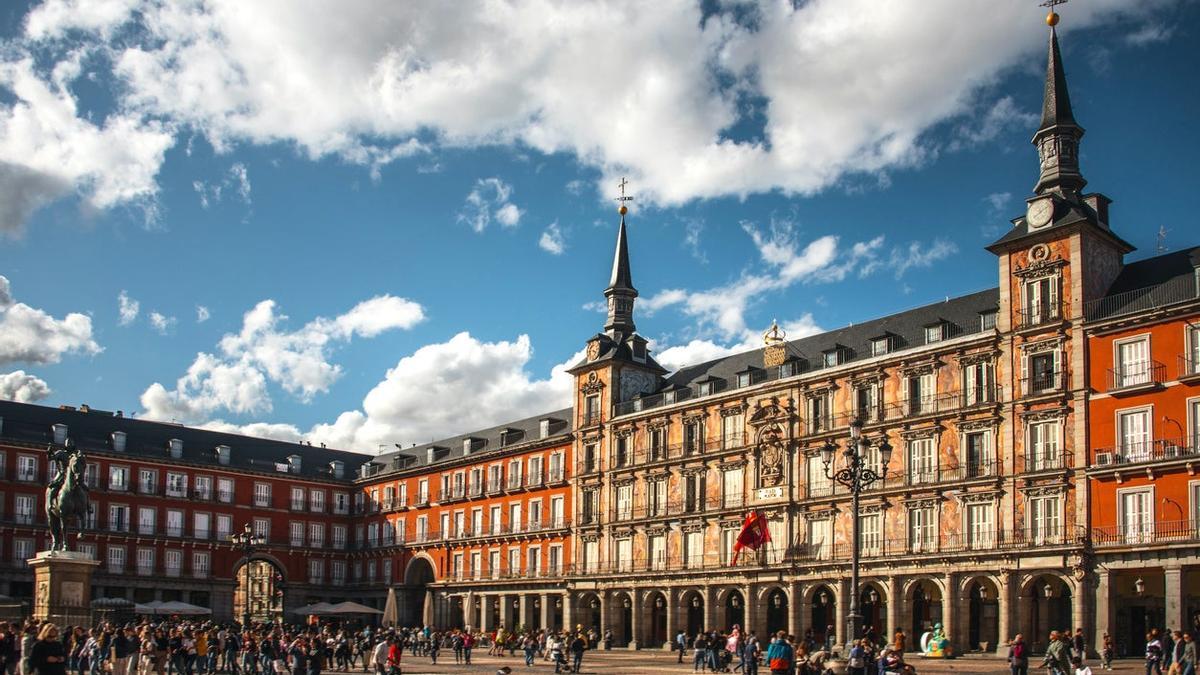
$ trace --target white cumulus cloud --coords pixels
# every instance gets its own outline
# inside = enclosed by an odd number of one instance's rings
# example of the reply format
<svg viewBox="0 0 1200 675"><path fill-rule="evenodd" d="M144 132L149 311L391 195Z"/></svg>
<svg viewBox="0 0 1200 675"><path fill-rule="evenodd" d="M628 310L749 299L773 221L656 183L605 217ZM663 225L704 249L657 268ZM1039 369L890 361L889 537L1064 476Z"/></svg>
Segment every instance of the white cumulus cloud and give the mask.
<svg viewBox="0 0 1200 675"><path fill-rule="evenodd" d="M50 396L51 390L45 381L22 370L18 370L8 373L0 373L0 399L28 403L37 402Z"/></svg>
<svg viewBox="0 0 1200 675"><path fill-rule="evenodd" d="M156 311L152 311L149 315L149 321L152 328L161 335L166 335L177 322L176 318L172 316L168 316Z"/></svg>
<svg viewBox="0 0 1200 675"><path fill-rule="evenodd" d="M0 274L0 366L21 362L36 364L47 364L58 363L65 354L95 355L103 350L93 338L91 317L80 313L69 313L61 319L56 319L47 312L16 301L11 292L9 280Z"/></svg>
<svg viewBox="0 0 1200 675"><path fill-rule="evenodd" d="M465 200L463 208L458 215L458 221L468 224L475 232L482 233L494 219L504 227L514 227L519 223L522 213L518 207L509 201L513 191L511 185L496 177L478 179L475 185Z"/></svg>
<svg viewBox="0 0 1200 675"><path fill-rule="evenodd" d="M550 224L542 233L539 239L538 244L541 249L553 255L561 255L565 250L565 238L556 220Z"/></svg>
<svg viewBox="0 0 1200 675"><path fill-rule="evenodd" d="M131 324L138 317L140 310L140 302L130 297L125 290L121 290L118 296L118 324L123 326Z"/></svg>
<svg viewBox="0 0 1200 675"><path fill-rule="evenodd" d="M203 305L196 305L196 319L197 323L202 323L206 321L211 317L211 313L208 307Z"/></svg>

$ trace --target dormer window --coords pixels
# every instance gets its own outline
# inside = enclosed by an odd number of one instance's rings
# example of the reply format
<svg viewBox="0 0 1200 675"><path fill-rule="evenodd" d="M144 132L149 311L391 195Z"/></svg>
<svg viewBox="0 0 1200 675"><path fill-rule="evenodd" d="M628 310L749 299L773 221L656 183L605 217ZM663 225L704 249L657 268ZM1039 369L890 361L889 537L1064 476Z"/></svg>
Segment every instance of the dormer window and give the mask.
<svg viewBox="0 0 1200 675"><path fill-rule="evenodd" d="M879 356L884 355L892 351L892 339L890 335L885 335L871 339L871 356Z"/></svg>
<svg viewBox="0 0 1200 675"><path fill-rule="evenodd" d="M707 396L717 392L717 384L722 381L720 378L712 377L711 376L698 383L698 396Z"/></svg>
<svg viewBox="0 0 1200 675"><path fill-rule="evenodd" d="M462 446L463 455L467 455L471 454L473 447L473 441L471 438L463 439ZM505 442L502 440L502 445ZM504 438L502 434L502 438Z"/></svg>
<svg viewBox="0 0 1200 675"><path fill-rule="evenodd" d="M742 388L749 387L760 379L758 375L761 371L753 366L743 371L737 373L737 387Z"/></svg>
<svg viewBox="0 0 1200 675"><path fill-rule="evenodd" d="M981 312L980 315L980 330L985 331L992 330L996 328L997 311Z"/></svg>
<svg viewBox="0 0 1200 675"><path fill-rule="evenodd" d="M846 360L846 350L842 345L836 345L833 349L822 351L824 367L833 367L843 364Z"/></svg>
<svg viewBox="0 0 1200 675"><path fill-rule="evenodd" d="M677 399L677 395L675 390L671 389L663 392L662 399L664 404L671 404L675 403Z"/></svg>
<svg viewBox="0 0 1200 675"><path fill-rule="evenodd" d="M925 326L925 340L926 344L931 344L943 341L945 338L945 322L938 322L938 323Z"/></svg>
<svg viewBox="0 0 1200 675"><path fill-rule="evenodd" d="M698 387L699 396L707 396L713 393L713 386L711 381L700 382Z"/></svg>
<svg viewBox="0 0 1200 675"><path fill-rule="evenodd" d="M539 421L539 437L544 439L550 435L550 419L543 419Z"/></svg>

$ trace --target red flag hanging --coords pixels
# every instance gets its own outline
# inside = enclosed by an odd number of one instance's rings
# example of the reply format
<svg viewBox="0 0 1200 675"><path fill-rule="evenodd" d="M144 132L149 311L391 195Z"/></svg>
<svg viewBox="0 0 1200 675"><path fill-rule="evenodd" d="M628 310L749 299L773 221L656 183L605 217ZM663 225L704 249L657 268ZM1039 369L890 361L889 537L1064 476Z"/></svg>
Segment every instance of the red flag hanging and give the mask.
<svg viewBox="0 0 1200 675"><path fill-rule="evenodd" d="M767 520L760 512L752 511L747 516L745 520L733 547L733 554L730 566L736 565L741 549L746 548L757 551L762 545L771 541Z"/></svg>

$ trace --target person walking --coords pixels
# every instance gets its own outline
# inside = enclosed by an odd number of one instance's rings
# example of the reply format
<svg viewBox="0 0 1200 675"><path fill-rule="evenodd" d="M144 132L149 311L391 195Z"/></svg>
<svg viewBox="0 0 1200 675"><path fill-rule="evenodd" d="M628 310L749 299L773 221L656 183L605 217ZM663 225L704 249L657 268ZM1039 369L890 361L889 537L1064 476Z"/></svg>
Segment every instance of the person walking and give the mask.
<svg viewBox="0 0 1200 675"><path fill-rule="evenodd" d="M750 631L747 635L743 648L744 675L757 675L760 655L760 648L758 640L754 632Z"/></svg>
<svg viewBox="0 0 1200 675"><path fill-rule="evenodd" d="M1153 672L1157 675L1163 675L1162 667L1163 653L1162 645L1157 636L1152 633L1146 633L1145 662L1145 675L1149 675Z"/></svg>
<svg viewBox="0 0 1200 675"><path fill-rule="evenodd" d="M30 669L37 675L66 675L66 667L67 655L63 644L59 639L58 627L54 624L47 622L41 626L37 641L32 645L30 657Z"/></svg>
<svg viewBox="0 0 1200 675"><path fill-rule="evenodd" d="M781 630L776 634L776 639L769 647L767 651L767 657L768 666L772 675L788 675L792 672L794 659L794 651L792 645L787 641L785 631Z"/></svg>
<svg viewBox="0 0 1200 675"><path fill-rule="evenodd" d="M1028 665L1029 661L1027 647L1021 634L1017 634L1010 643L1007 660L1008 660L1011 675L1028 675Z"/></svg>
<svg viewBox="0 0 1200 675"><path fill-rule="evenodd" d="M683 629L679 629L675 637L674 648L678 653L677 660L677 664L682 664L687 644L687 637Z"/></svg>
<svg viewBox="0 0 1200 675"><path fill-rule="evenodd" d="M1044 664L1050 671L1052 675L1069 675L1070 671L1070 663L1066 645L1061 638L1059 631L1051 631L1049 638L1049 643L1045 655Z"/></svg>
<svg viewBox="0 0 1200 675"><path fill-rule="evenodd" d="M1115 647L1113 639L1108 632L1105 632L1102 639L1103 640L1101 652L1101 667L1105 670L1112 670L1112 663L1115 653Z"/></svg>
<svg viewBox="0 0 1200 675"><path fill-rule="evenodd" d="M708 655L708 636L703 631L699 631L693 643L694 655L693 668L693 672L702 672L707 669Z"/></svg>
<svg viewBox="0 0 1200 675"><path fill-rule="evenodd" d="M570 672L575 673L580 673L583 656L588 644L581 631L577 632L570 645L570 649L572 660L572 666Z"/></svg>
<svg viewBox="0 0 1200 675"><path fill-rule="evenodd" d="M1194 641L1194 634L1190 631L1185 631L1183 637L1184 647L1181 660L1181 675L1196 675L1197 653L1196 645Z"/></svg>
<svg viewBox="0 0 1200 675"><path fill-rule="evenodd" d="M868 640L864 637L862 640L856 641L849 651L847 663L848 675L865 675L868 659L866 644Z"/></svg>

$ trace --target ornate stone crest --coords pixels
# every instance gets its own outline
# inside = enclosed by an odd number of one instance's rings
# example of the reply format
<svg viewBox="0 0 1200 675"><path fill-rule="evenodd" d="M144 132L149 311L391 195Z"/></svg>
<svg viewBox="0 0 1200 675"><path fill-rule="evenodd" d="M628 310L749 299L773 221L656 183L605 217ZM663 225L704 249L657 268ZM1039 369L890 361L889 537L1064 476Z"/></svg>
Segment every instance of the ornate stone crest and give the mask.
<svg viewBox="0 0 1200 675"><path fill-rule="evenodd" d="M755 450L758 456L758 488L776 487L784 484L787 453L788 434L787 429L787 412L773 402L758 408L751 420L751 424L755 426Z"/></svg>

